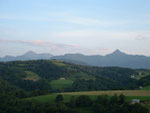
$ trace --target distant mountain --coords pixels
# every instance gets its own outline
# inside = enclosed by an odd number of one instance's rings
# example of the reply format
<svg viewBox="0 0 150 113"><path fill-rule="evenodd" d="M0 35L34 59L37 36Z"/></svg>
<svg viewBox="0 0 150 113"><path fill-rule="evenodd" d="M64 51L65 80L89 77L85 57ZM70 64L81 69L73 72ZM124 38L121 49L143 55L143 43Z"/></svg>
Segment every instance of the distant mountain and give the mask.
<svg viewBox="0 0 150 113"><path fill-rule="evenodd" d="M106 67L113 66L130 68L137 69L141 68L146 69L150 69L150 57L148 57L140 55L130 55L120 51L121 50L116 50L110 54L104 55L106 56L98 55L91 55L75 54L67 54L58 56L54 56L51 54L46 53L40 54L34 53L36 52L30 51L28 52L23 55L14 57L15 56L6 56L2 58L0 58L0 61L7 61L24 60L30 60L47 59L55 59L61 61L68 62L81 65L98 66L102 67Z"/></svg>
<svg viewBox="0 0 150 113"><path fill-rule="evenodd" d="M105 55L106 56L96 55L87 56L80 54L67 54L60 56L55 56L50 58L53 59L64 59L68 60L79 61L79 63L76 64L80 64L80 61L81 62L85 64L93 66L116 66L120 67L135 68L139 68L150 69L150 57L148 57L140 55L130 55L122 52L119 50L114 51L113 53Z"/></svg>
<svg viewBox="0 0 150 113"><path fill-rule="evenodd" d="M53 55L48 53L38 54L32 51L30 51L28 52L23 55L14 57L15 56L6 56L2 58L0 58L0 61L9 61L22 60L32 60L45 59L50 59Z"/></svg>

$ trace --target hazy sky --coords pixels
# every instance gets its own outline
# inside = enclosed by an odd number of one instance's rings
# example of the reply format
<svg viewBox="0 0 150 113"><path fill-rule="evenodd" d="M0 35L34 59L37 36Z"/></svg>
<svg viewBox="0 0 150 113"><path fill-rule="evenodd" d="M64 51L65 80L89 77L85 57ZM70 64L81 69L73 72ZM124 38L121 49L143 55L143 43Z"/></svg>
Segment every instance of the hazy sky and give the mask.
<svg viewBox="0 0 150 113"><path fill-rule="evenodd" d="M150 0L0 0L0 57L7 55L19 55L30 50L34 51L38 53L48 53L57 54L72 53L95 54L104 54L109 53L115 50L115 49L119 49L127 53L134 54L141 54L150 56Z"/></svg>

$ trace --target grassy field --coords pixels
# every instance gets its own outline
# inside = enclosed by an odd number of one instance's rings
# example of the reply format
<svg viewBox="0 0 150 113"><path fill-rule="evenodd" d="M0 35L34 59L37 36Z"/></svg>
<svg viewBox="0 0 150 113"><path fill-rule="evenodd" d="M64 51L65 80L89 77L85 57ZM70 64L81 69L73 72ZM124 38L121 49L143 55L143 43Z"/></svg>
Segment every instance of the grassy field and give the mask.
<svg viewBox="0 0 150 113"><path fill-rule="evenodd" d="M126 101L129 102L133 99L138 99L142 101L146 101L149 102L149 104L145 106L150 110L150 95L150 91L146 90L123 90L121 91L92 91L76 92L72 92L52 94L45 95L41 96L32 97L25 99L28 100L36 100L42 102L51 103L55 103L55 99L58 94L62 94L64 99L64 102L69 102L73 95L76 98L81 95L88 95L92 100L96 100L96 99L98 95L102 95L107 94L110 99L111 97L111 96L115 94L119 95L122 94L126 95ZM87 112L91 111L91 108L77 108L77 110L83 113L89 113Z"/></svg>
<svg viewBox="0 0 150 113"><path fill-rule="evenodd" d="M126 95L127 102L128 101L129 101L134 98L142 100L146 100L150 101L150 91L140 90L132 90L134 91L128 90L124 90L120 91L93 91L77 92L72 92L62 93L52 94L40 96L28 98L26 98L30 100L33 99L43 102L49 102L53 103L55 99L58 94L62 94L64 98L65 102L69 101L72 96L76 96L75 97L82 95L89 95L92 100L95 100L96 99L98 95L103 95L107 94L110 97L115 94L119 95L122 94Z"/></svg>
<svg viewBox="0 0 150 113"><path fill-rule="evenodd" d="M42 102L55 103L55 99L58 94L49 94L47 95L39 96L27 98L26 100L36 100ZM72 96L73 95L63 95L64 101L64 102L68 102Z"/></svg>
<svg viewBox="0 0 150 113"><path fill-rule="evenodd" d="M146 86L141 89L143 90L150 90L150 86Z"/></svg>
<svg viewBox="0 0 150 113"><path fill-rule="evenodd" d="M51 83L52 87L55 89L63 89L72 85L73 83L73 81L69 79L61 79L61 78L57 80L53 80Z"/></svg>
<svg viewBox="0 0 150 113"><path fill-rule="evenodd" d="M25 71L25 72L27 75L28 76L23 79L27 80L31 80L36 81L40 79L40 78L37 74L30 71Z"/></svg>
<svg viewBox="0 0 150 113"><path fill-rule="evenodd" d="M39 96L27 98L26 100L36 100L42 102L55 103L55 99L58 94L49 94L47 95ZM148 96L126 96L126 99L128 102L132 100L133 99L137 99L150 101L150 97ZM71 96L77 97L80 95L64 95L63 94L64 102L69 102L69 100L73 97ZM96 100L96 99L98 95L89 95L89 96L92 100ZM109 97L111 97L110 95Z"/></svg>
<svg viewBox="0 0 150 113"><path fill-rule="evenodd" d="M96 78L91 75L87 75L86 73L80 72L76 72L78 73L75 73L69 77L69 79L74 80L76 80L78 78L86 80L91 80L89 79L96 80L94 79Z"/></svg>
<svg viewBox="0 0 150 113"><path fill-rule="evenodd" d="M67 65L61 62L56 60L52 60L52 64L53 63L58 66L67 66Z"/></svg>
<svg viewBox="0 0 150 113"><path fill-rule="evenodd" d="M107 95L111 96L115 94L120 95L120 94L124 94L126 96L150 96L150 91L144 90L116 90L114 91L90 91L76 92L68 92L62 93L60 94L67 95L103 95L107 94Z"/></svg>

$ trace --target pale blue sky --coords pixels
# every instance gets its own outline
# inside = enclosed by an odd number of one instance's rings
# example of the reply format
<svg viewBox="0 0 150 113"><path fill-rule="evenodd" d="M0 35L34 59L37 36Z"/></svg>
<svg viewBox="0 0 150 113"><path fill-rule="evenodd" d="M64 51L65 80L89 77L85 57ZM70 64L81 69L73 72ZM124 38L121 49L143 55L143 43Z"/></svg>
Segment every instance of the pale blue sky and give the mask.
<svg viewBox="0 0 150 113"><path fill-rule="evenodd" d="M141 54L150 56L150 4L150 0L0 0L0 47L1 57L7 55L19 55L30 50L40 53L46 52L58 55L59 54L72 53L95 54L106 54L111 52L116 49L119 49L127 53L134 54Z"/></svg>

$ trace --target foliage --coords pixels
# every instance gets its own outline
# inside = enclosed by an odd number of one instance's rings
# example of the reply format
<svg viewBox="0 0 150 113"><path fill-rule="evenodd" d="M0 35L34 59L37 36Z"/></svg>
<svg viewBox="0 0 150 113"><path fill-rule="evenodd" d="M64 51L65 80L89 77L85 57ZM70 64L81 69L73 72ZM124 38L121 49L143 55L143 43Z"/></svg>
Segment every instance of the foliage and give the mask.
<svg viewBox="0 0 150 113"><path fill-rule="evenodd" d="M86 95L83 95L79 96L76 100L76 106L81 107L88 107L92 105L92 101L89 97L89 96Z"/></svg>
<svg viewBox="0 0 150 113"><path fill-rule="evenodd" d="M136 84L136 80L132 79L130 76L137 73L136 70L126 68L112 67L96 67L84 66L67 63L51 60L53 61L45 60L38 60L32 61L17 61L2 63L1 61L0 66L0 78L6 81L10 84L16 87L26 91L31 91L40 89L41 90L51 90L51 92L62 91L76 91L95 90L102 90L123 89L132 89L137 87ZM61 78L66 78L66 82L65 80L60 82L59 79ZM62 84L57 84L59 83L64 83ZM56 81L58 80L59 82ZM53 87L50 86L52 85Z"/></svg>
<svg viewBox="0 0 150 113"><path fill-rule="evenodd" d="M60 94L56 96L55 102L58 102L56 103L61 102L64 100L62 95Z"/></svg>
<svg viewBox="0 0 150 113"><path fill-rule="evenodd" d="M72 80L68 79L58 79L56 80L52 80L51 82L51 86L55 89L62 91L63 91L63 89L67 88L72 86L73 82Z"/></svg>
<svg viewBox="0 0 150 113"><path fill-rule="evenodd" d="M53 87L51 87L52 83L60 78L65 78L70 82L66 81L63 83L69 85L61 87L63 91L73 91L98 90L127 89L131 89L136 88L140 85L144 86L149 84L149 76L144 77L138 81L133 79L130 77L132 74L136 74L136 71L131 69L114 67L93 67L76 65L68 63L51 61L47 60L38 60L36 61L25 61L3 62L0 63L0 113L11 113L9 112L18 113L38 113L36 112L43 113L80 113L76 109L84 107L90 109L95 113L99 113L103 112L108 113L124 113L125 110L128 113L148 113L146 108L140 105L131 105L125 101L125 96L120 94L119 98L116 94L110 98L110 100L108 96L98 96L97 100L93 100L88 96L84 95L73 97L71 99L71 95L60 95L52 94L44 96L38 96L39 95L43 95L58 91ZM24 99L24 98L32 96L37 96L39 97L35 97ZM82 76L80 79L80 74Z"/></svg>
<svg viewBox="0 0 150 113"><path fill-rule="evenodd" d="M150 75L147 75L147 76L140 79L137 83L139 86L146 86L150 85Z"/></svg>

